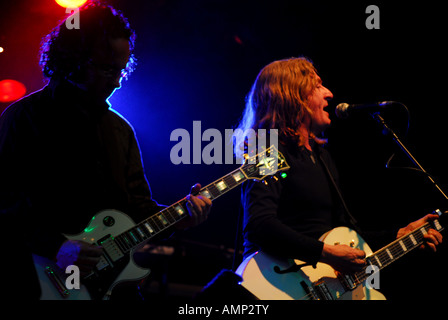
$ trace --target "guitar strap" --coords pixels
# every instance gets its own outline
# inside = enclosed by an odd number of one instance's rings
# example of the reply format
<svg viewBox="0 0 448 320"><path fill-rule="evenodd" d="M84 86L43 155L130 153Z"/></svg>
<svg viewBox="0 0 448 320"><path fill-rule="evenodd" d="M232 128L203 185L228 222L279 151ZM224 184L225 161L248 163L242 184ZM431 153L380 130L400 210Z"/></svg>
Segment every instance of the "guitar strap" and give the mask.
<svg viewBox="0 0 448 320"><path fill-rule="evenodd" d="M361 233L358 224L357 220L354 217L350 212L346 204L342 195L342 193L331 172L324 159L323 158L319 149L319 147L315 148L319 161L322 165L327 175L330 180L333 187L344 209L345 213L349 220L349 221L354 228L359 233Z"/></svg>

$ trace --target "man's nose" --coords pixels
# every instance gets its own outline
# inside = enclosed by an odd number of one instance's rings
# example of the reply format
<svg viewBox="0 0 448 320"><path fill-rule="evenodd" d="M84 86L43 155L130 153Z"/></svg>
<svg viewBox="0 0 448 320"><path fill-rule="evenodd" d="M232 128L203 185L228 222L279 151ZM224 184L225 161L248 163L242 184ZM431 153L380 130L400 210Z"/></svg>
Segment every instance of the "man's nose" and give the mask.
<svg viewBox="0 0 448 320"><path fill-rule="evenodd" d="M333 94L329 89L325 87L326 90L325 95L324 95L327 100L329 100L333 98Z"/></svg>

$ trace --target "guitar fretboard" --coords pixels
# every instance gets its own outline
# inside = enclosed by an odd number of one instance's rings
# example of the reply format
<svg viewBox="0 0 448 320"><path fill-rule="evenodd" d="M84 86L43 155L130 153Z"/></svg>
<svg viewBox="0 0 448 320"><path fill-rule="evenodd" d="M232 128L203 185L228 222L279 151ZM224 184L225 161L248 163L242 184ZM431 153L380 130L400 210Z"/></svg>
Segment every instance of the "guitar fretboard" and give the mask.
<svg viewBox="0 0 448 320"><path fill-rule="evenodd" d="M406 235L398 239L366 258L367 264L376 266L379 271L413 250L414 249L421 246L424 242L424 235L427 234L430 228L433 228L441 232L443 228L437 219L430 223L428 223ZM362 283L369 275L365 270L355 274L355 279Z"/></svg>
<svg viewBox="0 0 448 320"><path fill-rule="evenodd" d="M179 221L188 216L187 205L187 200L184 198L139 223L134 227L114 237L115 242L124 254L128 252L138 245L167 229ZM200 190L199 194L212 200L214 200L242 183L248 179L242 171L255 165L248 165L240 168L204 187Z"/></svg>

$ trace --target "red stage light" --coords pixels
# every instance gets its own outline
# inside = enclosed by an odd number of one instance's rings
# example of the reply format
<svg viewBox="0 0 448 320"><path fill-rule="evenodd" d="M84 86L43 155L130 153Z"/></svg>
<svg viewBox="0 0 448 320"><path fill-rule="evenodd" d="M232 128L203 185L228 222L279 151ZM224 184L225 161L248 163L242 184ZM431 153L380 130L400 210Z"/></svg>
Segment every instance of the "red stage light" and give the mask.
<svg viewBox="0 0 448 320"><path fill-rule="evenodd" d="M242 45L243 45L243 42L239 36L235 35L234 34L234 39L237 44Z"/></svg>
<svg viewBox="0 0 448 320"><path fill-rule="evenodd" d="M87 0L55 0L59 5L65 8L77 8L81 6L87 2Z"/></svg>
<svg viewBox="0 0 448 320"><path fill-rule="evenodd" d="M16 100L19 99L24 96L26 92L26 88L25 85L18 81L9 79L4 80L0 81L0 102L11 102Z"/></svg>

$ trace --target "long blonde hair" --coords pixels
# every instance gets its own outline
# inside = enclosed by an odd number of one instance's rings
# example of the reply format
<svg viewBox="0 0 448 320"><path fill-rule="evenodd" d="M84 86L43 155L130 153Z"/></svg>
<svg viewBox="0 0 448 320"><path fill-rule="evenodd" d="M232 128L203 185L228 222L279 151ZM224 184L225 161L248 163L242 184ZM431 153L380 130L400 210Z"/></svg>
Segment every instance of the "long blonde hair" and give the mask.
<svg viewBox="0 0 448 320"><path fill-rule="evenodd" d="M237 157L241 156L244 145L244 141L245 137L243 133L248 129L252 129L256 131L259 129L277 129L278 135L278 140L282 143L295 143L301 146L308 137L302 137L299 129L303 123L305 116L310 116L312 112L308 105L308 100L311 94L318 84L317 74L316 70L311 61L303 57L298 57L275 61L269 64L262 69L258 75L246 99L246 104L241 121L235 131L236 142L234 148Z"/></svg>

